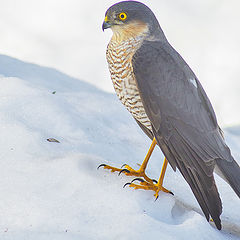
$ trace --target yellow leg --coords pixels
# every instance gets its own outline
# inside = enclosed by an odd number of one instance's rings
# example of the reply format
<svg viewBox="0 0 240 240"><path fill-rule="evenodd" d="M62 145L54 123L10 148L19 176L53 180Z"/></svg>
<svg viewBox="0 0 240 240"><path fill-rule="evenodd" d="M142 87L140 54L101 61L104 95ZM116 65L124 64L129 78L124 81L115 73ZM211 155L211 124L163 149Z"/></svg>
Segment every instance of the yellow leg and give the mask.
<svg viewBox="0 0 240 240"><path fill-rule="evenodd" d="M129 176L133 176L142 177L148 182L149 182L153 183L152 179L146 176L145 172L148 162L153 151L157 143L156 139L154 138L149 149L147 154L142 164L139 169L140 170L135 170L128 165L123 165L125 169L117 168L103 164L101 164L98 168L103 166L106 169L108 169L112 171L112 172L116 172L116 171L120 173L124 173Z"/></svg>
<svg viewBox="0 0 240 240"><path fill-rule="evenodd" d="M149 182L145 181L141 181L140 184L128 183L124 186L129 185L129 187L134 187L132 188L136 189L152 190L156 193L154 195L156 198L157 199L159 195L159 191L163 191L164 192L173 194L173 193L162 186L163 185L163 181L165 174L168 162L166 158L164 158L164 161L161 172L159 179L159 180L156 184Z"/></svg>
<svg viewBox="0 0 240 240"><path fill-rule="evenodd" d="M168 163L167 159L165 157L164 160L162 168L160 175L159 180L157 184L157 190L154 195L157 199L158 197L158 195L159 191L163 191L169 193L170 193L170 191L166 189L161 185L163 185L163 181L165 174Z"/></svg>
<svg viewBox="0 0 240 240"><path fill-rule="evenodd" d="M157 143L156 139L154 137L153 140L146 156L139 170L139 172L145 172L148 162L155 147Z"/></svg>
<svg viewBox="0 0 240 240"><path fill-rule="evenodd" d="M173 194L173 193L162 186L168 162L166 158L164 158L164 161L159 180L155 185L153 180L146 176L145 172L148 162L153 151L157 143L156 139L154 138L146 156L142 164L139 169L140 170L135 170L128 165L122 165L125 167L124 169L120 168L116 168L108 165L102 164L98 167L98 168L103 166L105 169L109 169L113 172L125 173L126 175L131 176L143 177L145 180L138 178L135 179L130 183L125 184L124 186L129 185L129 187L133 187L135 189L153 190L156 193L154 195L157 200L160 191ZM136 180L140 181L140 184L138 184L132 183Z"/></svg>

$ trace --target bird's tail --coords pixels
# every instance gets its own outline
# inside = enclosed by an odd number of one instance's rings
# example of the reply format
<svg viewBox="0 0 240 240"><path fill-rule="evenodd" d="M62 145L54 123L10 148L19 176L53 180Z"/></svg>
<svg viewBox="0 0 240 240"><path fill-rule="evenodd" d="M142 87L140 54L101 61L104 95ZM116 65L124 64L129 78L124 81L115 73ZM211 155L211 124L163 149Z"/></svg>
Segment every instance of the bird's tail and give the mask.
<svg viewBox="0 0 240 240"><path fill-rule="evenodd" d="M238 196L240 199L240 168L237 162L233 159L232 158L232 162L221 159L217 159L216 162L217 165L222 174L232 188Z"/></svg>

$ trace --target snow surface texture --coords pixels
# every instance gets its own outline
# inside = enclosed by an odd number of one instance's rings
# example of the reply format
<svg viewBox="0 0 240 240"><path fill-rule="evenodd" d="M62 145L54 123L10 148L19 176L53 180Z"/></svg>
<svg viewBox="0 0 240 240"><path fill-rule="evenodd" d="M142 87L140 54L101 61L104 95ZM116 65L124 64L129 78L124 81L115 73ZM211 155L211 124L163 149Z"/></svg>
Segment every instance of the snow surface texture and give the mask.
<svg viewBox="0 0 240 240"><path fill-rule="evenodd" d="M224 206L222 215L223 231L218 231L206 221L188 186L179 173L168 167L164 186L173 191L175 195L160 193L159 199L155 202L152 191L135 190L121 187L132 179L124 175L119 176L102 169L97 170L97 166L102 163L108 163L117 167L127 163L138 169L137 163L141 163L150 144L150 140L145 136L125 109L115 95L104 92L82 81L70 77L52 69L22 62L6 56L0 55L0 80L1 84L0 93L0 177L0 239L43 240L82 239L86 240L159 239L169 240L178 239L193 239L197 240L210 239L239 239L240 233L240 208L239 199L225 182L216 177L217 182ZM226 138L238 163L240 158L240 128L235 127L226 131ZM146 173L153 178L158 178L163 160L162 154L157 148L153 154ZM54 138L61 143L47 142L48 138Z"/></svg>
<svg viewBox="0 0 240 240"><path fill-rule="evenodd" d="M105 50L111 34L111 30L103 32L101 27L106 9L119 0L21 0L0 0L0 32L1 38L0 53L39 64L53 67L77 78L83 79L105 90L113 91L105 57ZM240 61L240 30L239 26L240 18L239 10L240 6L239 0L155 0L139 0L149 6L155 13L167 37L176 50L180 53L194 71L207 91L217 113L220 124L227 126L240 123L240 111L235 111L238 107L240 100L240 69L239 65Z"/></svg>

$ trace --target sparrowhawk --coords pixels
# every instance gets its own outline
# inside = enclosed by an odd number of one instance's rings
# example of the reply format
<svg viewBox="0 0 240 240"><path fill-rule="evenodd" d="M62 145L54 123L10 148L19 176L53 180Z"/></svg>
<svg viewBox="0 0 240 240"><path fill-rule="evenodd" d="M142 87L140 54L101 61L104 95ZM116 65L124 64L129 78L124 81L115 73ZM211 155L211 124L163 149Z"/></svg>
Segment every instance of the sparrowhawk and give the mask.
<svg viewBox="0 0 240 240"><path fill-rule="evenodd" d="M174 170L178 168L190 187L208 221L211 216L217 228L221 229L220 216L222 212L222 205L213 175L214 170L227 181L240 198L240 168L232 156L230 150L226 144L221 130L219 126L212 106L200 82L189 66L175 49L168 42L153 12L142 3L134 1L124 1L111 6L106 12L104 22L102 26L103 30L109 28L113 30L113 35L108 45L106 55L111 77L115 91L121 101L148 137L152 139L151 147L139 170L135 170L126 164L124 169L117 168L102 164L106 168L115 171L123 172L128 175L137 176L141 184L129 183L129 187L154 190L157 198L159 191L170 192L162 186L163 179L168 161ZM147 164L155 145L159 146L165 156L163 168L157 183L144 174Z"/></svg>

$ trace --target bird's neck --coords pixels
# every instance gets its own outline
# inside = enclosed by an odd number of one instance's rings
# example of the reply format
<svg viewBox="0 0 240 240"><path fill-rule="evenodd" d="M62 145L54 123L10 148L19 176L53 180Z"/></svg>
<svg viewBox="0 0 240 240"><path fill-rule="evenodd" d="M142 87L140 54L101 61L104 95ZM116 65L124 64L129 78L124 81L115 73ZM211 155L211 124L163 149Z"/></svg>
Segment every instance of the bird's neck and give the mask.
<svg viewBox="0 0 240 240"><path fill-rule="evenodd" d="M131 24L122 25L118 26L118 25L112 27L113 35L111 40L115 42L119 42L120 43L123 41L127 41L131 39L144 39L148 34L148 32L149 30L147 25L143 23L139 22L129 23Z"/></svg>

